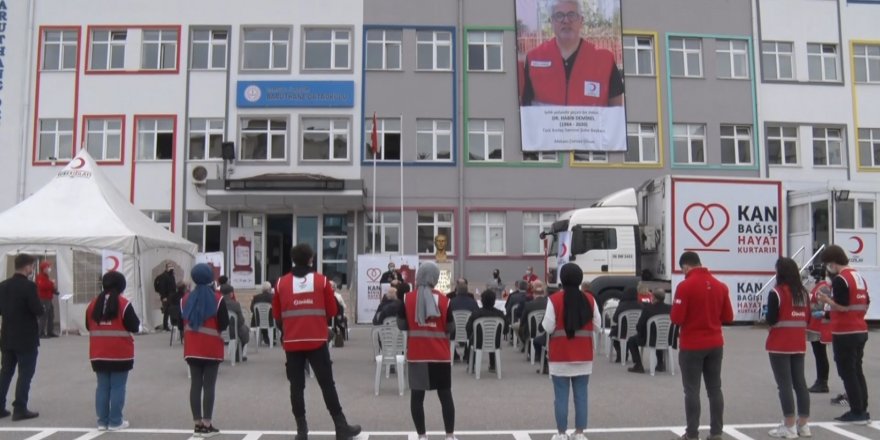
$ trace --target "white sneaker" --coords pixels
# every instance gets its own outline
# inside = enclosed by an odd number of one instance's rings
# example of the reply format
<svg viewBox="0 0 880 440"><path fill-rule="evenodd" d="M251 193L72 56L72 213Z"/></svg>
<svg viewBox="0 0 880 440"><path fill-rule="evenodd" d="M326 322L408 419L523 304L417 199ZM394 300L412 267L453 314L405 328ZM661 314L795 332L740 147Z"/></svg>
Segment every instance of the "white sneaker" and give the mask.
<svg viewBox="0 0 880 440"><path fill-rule="evenodd" d="M100 423L97 427L97 430L100 431L106 431L108 430L108 426L106 425L100 425Z"/></svg>
<svg viewBox="0 0 880 440"><path fill-rule="evenodd" d="M799 437L812 437L812 435L810 427L807 423L803 425L798 425L797 428L797 432Z"/></svg>
<svg viewBox="0 0 880 440"><path fill-rule="evenodd" d="M570 435L570 440L588 440L584 433L576 433L571 436Z"/></svg>
<svg viewBox="0 0 880 440"><path fill-rule="evenodd" d="M567 434L561 433L557 433L550 439L553 440L569 440L569 438Z"/></svg>
<svg viewBox="0 0 880 440"><path fill-rule="evenodd" d="M775 428L770 430L767 434L771 437L777 438L794 439L798 438L798 433L794 426L790 427L783 424L781 424Z"/></svg>
<svg viewBox="0 0 880 440"><path fill-rule="evenodd" d="M129 427L130 425L129 421L125 420L123 420L121 424L117 426L109 426L108 429L110 431L116 431L123 430Z"/></svg>

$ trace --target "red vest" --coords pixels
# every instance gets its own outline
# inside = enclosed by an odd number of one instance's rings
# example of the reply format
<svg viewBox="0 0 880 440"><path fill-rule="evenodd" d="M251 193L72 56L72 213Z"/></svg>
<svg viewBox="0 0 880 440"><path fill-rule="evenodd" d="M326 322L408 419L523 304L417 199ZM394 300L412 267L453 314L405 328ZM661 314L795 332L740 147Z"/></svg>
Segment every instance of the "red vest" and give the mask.
<svg viewBox="0 0 880 440"><path fill-rule="evenodd" d="M93 299L87 308L86 315L88 322L90 347L89 356L91 361L126 361L134 359L134 338L123 324L125 311L131 305L126 298L118 296L119 306L117 315L114 319L104 322L97 322L91 317L98 298Z"/></svg>
<svg viewBox="0 0 880 440"><path fill-rule="evenodd" d="M609 96L609 82L615 62L613 54L606 50L597 48L586 40L582 40L568 82L567 81L562 57L555 38L540 45L527 54L526 67L531 85L534 92L533 105L603 106L608 106Z"/></svg>
<svg viewBox="0 0 880 440"><path fill-rule="evenodd" d="M811 315L807 327L807 332L818 335L821 343L828 344L832 342L830 320L825 316L818 318ZM810 295L810 300L811 310L822 308L818 300L819 292L827 289L826 293L830 295L831 286L827 281L823 280L815 285Z"/></svg>
<svg viewBox="0 0 880 440"><path fill-rule="evenodd" d="M778 322L770 328L765 347L769 353L797 354L806 352L806 330L809 313L808 305L794 307L792 294L787 286L779 285L774 290L779 298L779 307Z"/></svg>
<svg viewBox="0 0 880 440"><path fill-rule="evenodd" d="M327 282L326 277L319 273L310 273L302 278L295 278L290 272L279 279L277 286L277 293L280 304L280 313L283 331L283 347L285 351L301 351L315 347L307 348L317 342L326 343L329 338L324 293Z"/></svg>
<svg viewBox="0 0 880 440"><path fill-rule="evenodd" d="M416 321L416 314L417 292L405 295L405 303L408 326L407 351L406 357L409 362L451 362L451 356L449 339L446 330L447 311L449 299L438 291L434 289L433 294L438 301L439 317L431 318L423 325L419 325Z"/></svg>
<svg viewBox="0 0 880 440"><path fill-rule="evenodd" d="M224 342L220 333L216 314L203 322L197 330L192 329L184 319L184 359L195 358L222 361L224 358ZM215 299L218 310L222 300L222 296L215 293ZM190 294L188 292L182 301L182 305L185 305Z"/></svg>
<svg viewBox="0 0 880 440"><path fill-rule="evenodd" d="M557 328L549 337L549 351L548 356L550 362L589 362L593 360L593 321L591 320L579 330L576 331L574 337L570 339L566 336L564 328L564 292L558 292L551 295L549 299L554 308ZM592 295L585 293L588 306L593 311L595 302Z"/></svg>
<svg viewBox="0 0 880 440"><path fill-rule="evenodd" d="M867 286L864 279L853 268L845 268L838 274L846 283L849 289L849 305L846 311L831 311L831 332L835 335L867 333L867 325L865 318L869 303L868 297Z"/></svg>

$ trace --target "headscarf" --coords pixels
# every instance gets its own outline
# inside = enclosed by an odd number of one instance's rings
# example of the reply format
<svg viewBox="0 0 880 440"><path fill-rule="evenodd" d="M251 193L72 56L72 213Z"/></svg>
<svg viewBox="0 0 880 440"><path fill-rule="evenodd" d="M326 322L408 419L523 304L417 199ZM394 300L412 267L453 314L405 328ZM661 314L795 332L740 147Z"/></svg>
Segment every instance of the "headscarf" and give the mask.
<svg viewBox="0 0 880 440"><path fill-rule="evenodd" d="M196 285L189 295L182 311L183 317L187 322L188 326L196 330L208 319L216 315L217 309L217 303L215 299L215 291L211 286L213 282L213 271L207 264L201 263L194 266L191 272L191 278Z"/></svg>
<svg viewBox="0 0 880 440"><path fill-rule="evenodd" d="M119 312L119 302L118 297L126 289L126 279L122 273L115 271L109 271L102 276L102 290L97 299L92 314L92 319L98 322L104 322L116 318Z"/></svg>
<svg viewBox="0 0 880 440"><path fill-rule="evenodd" d="M441 316L439 309L433 295L433 289L439 281L440 272L438 266L432 262L424 262L418 269L416 279L417 290L416 305L416 322L420 325L425 325L428 320L432 318Z"/></svg>
<svg viewBox="0 0 880 440"><path fill-rule="evenodd" d="M563 323L567 339L572 339L577 331L583 328L592 318L593 311L580 287L583 280L583 273L580 267L573 263L568 263L563 265L560 271L560 277L563 293Z"/></svg>

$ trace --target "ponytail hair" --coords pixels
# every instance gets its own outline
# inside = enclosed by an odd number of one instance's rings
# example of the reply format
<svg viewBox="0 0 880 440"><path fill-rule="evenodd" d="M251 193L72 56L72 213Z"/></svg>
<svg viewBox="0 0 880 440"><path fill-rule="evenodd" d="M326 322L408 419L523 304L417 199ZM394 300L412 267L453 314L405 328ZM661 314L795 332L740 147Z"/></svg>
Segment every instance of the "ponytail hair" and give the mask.
<svg viewBox="0 0 880 440"><path fill-rule="evenodd" d="M103 290L97 299L93 309L91 318L97 322L103 322L115 319L119 314L119 297L125 289L126 285L126 279L120 272L112 271L108 271L102 278L102 284Z"/></svg>

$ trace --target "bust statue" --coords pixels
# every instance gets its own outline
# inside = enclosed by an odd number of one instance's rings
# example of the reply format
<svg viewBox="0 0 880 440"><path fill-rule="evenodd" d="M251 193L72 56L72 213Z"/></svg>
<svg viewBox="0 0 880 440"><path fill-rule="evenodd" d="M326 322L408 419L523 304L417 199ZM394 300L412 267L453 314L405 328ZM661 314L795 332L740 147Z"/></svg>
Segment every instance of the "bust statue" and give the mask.
<svg viewBox="0 0 880 440"><path fill-rule="evenodd" d="M445 234L439 234L434 237L435 251L435 260L439 263L443 263L447 261L447 257L446 250L448 244L448 240Z"/></svg>

